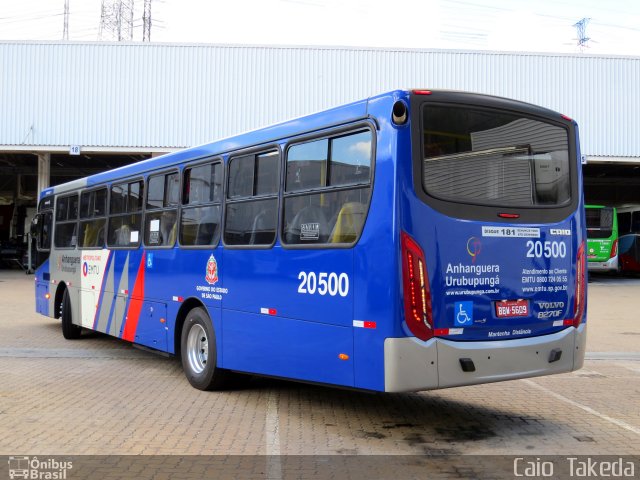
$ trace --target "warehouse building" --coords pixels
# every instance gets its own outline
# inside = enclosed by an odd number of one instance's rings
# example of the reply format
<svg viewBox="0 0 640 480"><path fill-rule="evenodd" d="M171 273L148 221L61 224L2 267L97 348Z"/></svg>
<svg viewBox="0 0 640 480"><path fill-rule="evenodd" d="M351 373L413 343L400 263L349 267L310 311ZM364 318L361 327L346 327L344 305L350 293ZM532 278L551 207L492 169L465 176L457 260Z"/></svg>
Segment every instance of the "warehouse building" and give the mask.
<svg viewBox="0 0 640 480"><path fill-rule="evenodd" d="M295 117L397 88L425 87L474 91L513 98L555 109L577 120L580 127L587 202L613 205L640 204L640 57L470 51L382 49L326 47L250 46L129 43L0 42L0 242L21 242L35 208L38 191L47 186Z"/></svg>

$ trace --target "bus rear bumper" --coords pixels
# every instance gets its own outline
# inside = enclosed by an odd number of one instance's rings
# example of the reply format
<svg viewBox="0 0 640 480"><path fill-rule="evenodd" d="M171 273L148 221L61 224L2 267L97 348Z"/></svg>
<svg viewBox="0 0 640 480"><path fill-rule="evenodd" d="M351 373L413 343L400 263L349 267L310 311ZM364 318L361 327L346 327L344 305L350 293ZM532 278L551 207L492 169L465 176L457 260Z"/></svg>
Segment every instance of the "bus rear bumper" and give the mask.
<svg viewBox="0 0 640 480"><path fill-rule="evenodd" d="M493 382L562 373L579 369L583 366L586 344L586 324L582 323L579 328L570 327L553 334L536 337L518 339L476 342L456 342L437 338L424 342L411 338L386 338L385 343L385 391L392 392L417 391ZM473 362L474 371L463 371L462 363L469 370L470 362Z"/></svg>
<svg viewBox="0 0 640 480"><path fill-rule="evenodd" d="M616 255L615 257L611 258L607 261L602 262L594 261L588 261L587 264L588 271L597 272L614 272L618 270L618 256Z"/></svg>

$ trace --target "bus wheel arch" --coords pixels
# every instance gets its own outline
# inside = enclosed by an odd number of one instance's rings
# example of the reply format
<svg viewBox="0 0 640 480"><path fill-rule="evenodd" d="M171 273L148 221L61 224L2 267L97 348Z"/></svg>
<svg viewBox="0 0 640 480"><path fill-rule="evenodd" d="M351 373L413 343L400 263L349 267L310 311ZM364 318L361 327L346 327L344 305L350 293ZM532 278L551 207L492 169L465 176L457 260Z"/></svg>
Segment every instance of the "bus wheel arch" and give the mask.
<svg viewBox="0 0 640 480"><path fill-rule="evenodd" d="M176 330L176 339L180 331L180 358L185 375L193 387L202 390L220 390L230 386L230 372L217 366L217 345L215 332L212 321L206 308L200 304L188 310L181 324L180 330Z"/></svg>
<svg viewBox="0 0 640 480"><path fill-rule="evenodd" d="M56 311L61 319L62 333L64 338L68 340L74 340L80 338L82 331L82 326L73 323L73 311L69 289L65 286L60 285L56 293ZM60 297L60 300L58 304L58 293Z"/></svg>
<svg viewBox="0 0 640 480"><path fill-rule="evenodd" d="M176 316L174 331L174 337L173 341L174 345L174 353L179 359L181 354L181 335L183 326L187 316L190 311L196 308L203 308L208 314L208 310L204 304L197 298L191 297L183 301Z"/></svg>
<svg viewBox="0 0 640 480"><path fill-rule="evenodd" d="M62 317L62 313L61 309L62 305L62 301L64 296L65 290L67 290L67 286L66 286L65 282L60 282L56 290L55 296L54 307L54 318L60 319Z"/></svg>

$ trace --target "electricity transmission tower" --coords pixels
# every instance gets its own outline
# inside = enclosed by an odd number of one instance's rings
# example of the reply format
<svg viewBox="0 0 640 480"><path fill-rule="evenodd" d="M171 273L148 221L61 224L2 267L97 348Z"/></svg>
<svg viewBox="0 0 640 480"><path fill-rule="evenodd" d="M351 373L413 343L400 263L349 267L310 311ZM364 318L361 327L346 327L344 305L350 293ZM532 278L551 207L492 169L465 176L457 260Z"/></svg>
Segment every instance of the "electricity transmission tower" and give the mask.
<svg viewBox="0 0 640 480"><path fill-rule="evenodd" d="M577 33L578 37L577 40L577 45L580 49L581 53L585 48L588 48L588 42L592 39L586 35L586 28L591 18L583 18L573 25L577 29Z"/></svg>
<svg viewBox="0 0 640 480"><path fill-rule="evenodd" d="M152 0L144 0L143 23L143 42L150 42L152 20L151 19L151 4Z"/></svg>
<svg viewBox="0 0 640 480"><path fill-rule="evenodd" d="M69 9L69 0L65 0L64 9L64 19L63 36L63 40L67 41L68 39L68 31Z"/></svg>
<svg viewBox="0 0 640 480"><path fill-rule="evenodd" d="M101 17L99 31L99 40L129 41L133 41L133 36L134 0L102 0L101 11Z"/></svg>

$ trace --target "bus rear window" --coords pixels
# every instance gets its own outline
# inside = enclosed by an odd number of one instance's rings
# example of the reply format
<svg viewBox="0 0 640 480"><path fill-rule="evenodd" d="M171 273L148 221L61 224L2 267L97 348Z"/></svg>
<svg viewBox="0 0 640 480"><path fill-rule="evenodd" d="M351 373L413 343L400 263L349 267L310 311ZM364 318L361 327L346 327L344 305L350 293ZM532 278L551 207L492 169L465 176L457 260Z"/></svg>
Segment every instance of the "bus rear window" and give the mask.
<svg viewBox="0 0 640 480"><path fill-rule="evenodd" d="M612 237L613 229L613 208L609 207L605 207L603 208L586 208L585 211L587 227L587 237L591 239L606 238Z"/></svg>
<svg viewBox="0 0 640 480"><path fill-rule="evenodd" d="M560 206L569 204L571 197L568 146L568 131L561 127L512 113L488 109L476 109L467 107L424 105L423 110L423 188L428 195L445 201L481 205L511 207Z"/></svg>

